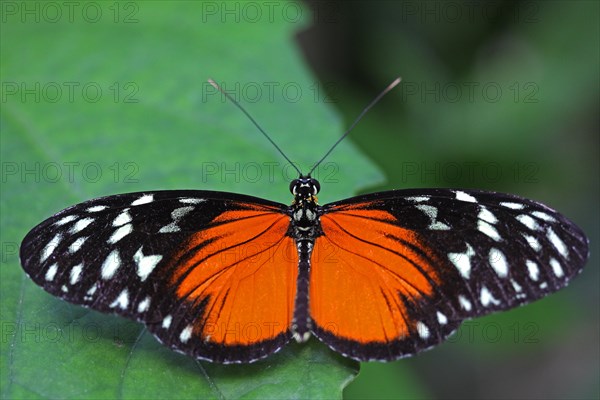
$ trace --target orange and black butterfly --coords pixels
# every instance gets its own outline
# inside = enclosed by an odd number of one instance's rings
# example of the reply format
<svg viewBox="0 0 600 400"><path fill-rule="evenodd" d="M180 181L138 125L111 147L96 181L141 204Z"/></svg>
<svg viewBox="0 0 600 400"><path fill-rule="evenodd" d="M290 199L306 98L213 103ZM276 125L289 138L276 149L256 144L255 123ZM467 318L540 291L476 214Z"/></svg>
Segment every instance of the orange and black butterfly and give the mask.
<svg viewBox="0 0 600 400"><path fill-rule="evenodd" d="M225 363L248 363L271 355L291 340L306 341L312 334L342 355L361 361L388 361L411 355L440 343L466 319L523 305L560 289L580 272L588 256L588 239L575 224L544 204L512 195L472 190L433 189L378 192L319 206L317 197L321 185L309 175L301 175L290 184L293 201L290 206L246 195L198 190L144 192L101 197L69 207L33 228L24 239L20 251L21 262L28 275L45 290L68 301L141 321L165 345L199 359Z"/></svg>

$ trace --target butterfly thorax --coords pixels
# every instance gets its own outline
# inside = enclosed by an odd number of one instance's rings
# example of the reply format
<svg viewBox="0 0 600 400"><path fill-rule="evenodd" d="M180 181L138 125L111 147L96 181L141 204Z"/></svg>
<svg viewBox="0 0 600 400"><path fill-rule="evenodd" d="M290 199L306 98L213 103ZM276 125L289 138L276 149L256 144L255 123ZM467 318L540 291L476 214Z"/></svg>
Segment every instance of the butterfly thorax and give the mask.
<svg viewBox="0 0 600 400"><path fill-rule="evenodd" d="M318 181L312 178L300 176L302 177L291 182L290 186L290 190L294 196L294 200L289 210L291 219L290 229L290 233L296 241L307 240L314 240L320 233L318 205L316 195L320 188Z"/></svg>

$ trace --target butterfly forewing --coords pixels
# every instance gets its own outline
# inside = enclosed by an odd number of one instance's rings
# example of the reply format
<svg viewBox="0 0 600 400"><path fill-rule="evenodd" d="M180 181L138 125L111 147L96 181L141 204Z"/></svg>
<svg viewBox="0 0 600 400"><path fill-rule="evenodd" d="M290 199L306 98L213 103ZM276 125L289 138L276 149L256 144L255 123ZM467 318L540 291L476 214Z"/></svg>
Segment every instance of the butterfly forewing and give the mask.
<svg viewBox="0 0 600 400"><path fill-rule="evenodd" d="M65 209L34 228L25 238L21 247L22 265L31 278L48 292L72 302L105 312L113 312L142 322L163 342L171 347L196 357L225 362L248 362L265 356L275 351L288 341L297 268L293 240L285 235L289 219L284 205L247 196L204 191L164 191L117 195L95 199ZM270 293L271 298L266 298L263 293ZM280 307L265 307L274 303Z"/></svg>
<svg viewBox="0 0 600 400"><path fill-rule="evenodd" d="M327 205L322 208L320 217L323 235L317 239L311 269L310 302L315 334L334 349L359 360L391 360L415 353L438 343L450 334L462 320L517 306L540 298L565 286L582 268L588 254L587 239L578 227L555 211L539 203L514 196L483 191L433 189L429 190L403 190L370 194Z"/></svg>

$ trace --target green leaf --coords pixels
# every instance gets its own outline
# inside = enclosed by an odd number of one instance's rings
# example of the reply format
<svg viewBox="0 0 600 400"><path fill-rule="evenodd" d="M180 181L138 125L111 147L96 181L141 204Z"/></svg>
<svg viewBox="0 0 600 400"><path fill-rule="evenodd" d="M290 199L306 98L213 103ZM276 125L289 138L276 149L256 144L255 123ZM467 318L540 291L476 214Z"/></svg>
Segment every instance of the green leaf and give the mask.
<svg viewBox="0 0 600 400"><path fill-rule="evenodd" d="M53 2L62 14L58 16L41 2L29 3L35 14L20 14L25 3L14 3L17 13L7 9L1 29L2 110L0 115L2 168L1 219L2 266L0 270L2 298L0 312L2 327L0 381L2 398L275 398L341 398L343 388L357 373L359 364L344 359L313 339L306 345L289 344L279 353L255 364L227 366L198 362L161 346L140 324L68 304L45 293L25 276L18 262L18 245L29 229L61 208L93 197L131 191L192 188L241 192L289 203L288 182L296 173L240 112L205 82L211 76L242 103L289 156L306 172L344 130L339 118L324 100L318 82L307 72L293 41L293 34L305 27L309 12L296 3L271 4L272 11L255 2L260 18L249 9L225 13L225 3L105 2L77 3L70 13L69 6ZM354 194L361 187L380 180L380 175L346 140L316 172L323 186L321 201L327 202Z"/></svg>

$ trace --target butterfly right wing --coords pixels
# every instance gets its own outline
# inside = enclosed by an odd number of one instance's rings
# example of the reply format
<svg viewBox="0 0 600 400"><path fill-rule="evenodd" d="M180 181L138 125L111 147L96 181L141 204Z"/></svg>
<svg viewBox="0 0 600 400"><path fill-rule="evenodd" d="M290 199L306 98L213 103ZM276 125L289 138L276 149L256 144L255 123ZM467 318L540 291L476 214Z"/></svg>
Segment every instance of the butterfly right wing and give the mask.
<svg viewBox="0 0 600 400"><path fill-rule="evenodd" d="M313 333L335 350L358 360L392 360L416 353L439 343L456 329L462 321L531 302L562 288L581 271L588 256L588 242L584 233L571 221L545 205L512 195L474 190L424 189L373 193L323 206L320 212L322 235L316 239L310 270L310 310Z"/></svg>
<svg viewBox="0 0 600 400"><path fill-rule="evenodd" d="M117 195L95 199L67 208L32 229L22 242L20 254L23 267L33 281L49 292L68 301L100 311L115 313L142 322L163 343L174 349L201 359L225 363L248 362L264 357L276 351L289 341L297 274L297 253L293 239L286 235L289 223L285 205L248 196L206 191L160 191Z"/></svg>

